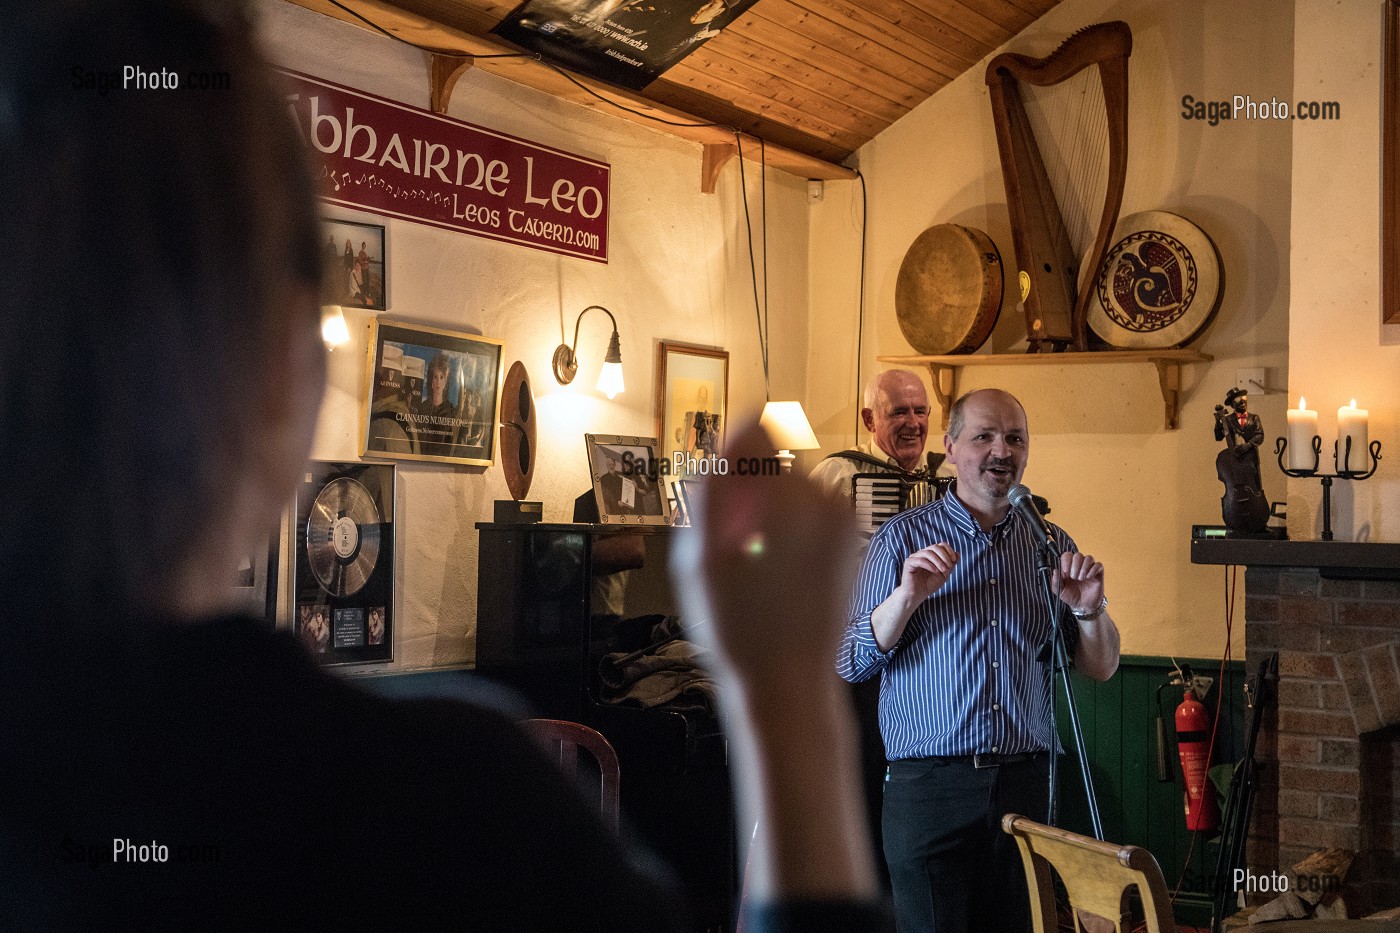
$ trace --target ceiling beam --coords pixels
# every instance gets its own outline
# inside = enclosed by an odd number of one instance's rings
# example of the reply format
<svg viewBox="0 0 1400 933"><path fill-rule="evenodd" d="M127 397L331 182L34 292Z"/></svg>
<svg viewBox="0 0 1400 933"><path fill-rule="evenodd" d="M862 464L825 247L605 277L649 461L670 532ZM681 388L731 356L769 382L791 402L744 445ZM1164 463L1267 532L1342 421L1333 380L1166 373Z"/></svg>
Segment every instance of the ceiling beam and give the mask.
<svg viewBox="0 0 1400 933"><path fill-rule="evenodd" d="M436 56L466 56L474 59L474 67L593 110L610 115L705 146L734 146L736 133L725 127L698 125L708 122L632 93L583 76L567 77L554 67L532 57L486 58L480 56L519 53L516 49L496 40L464 32L399 8L381 0L340 0L354 14L323 0L287 0L297 5L368 30L372 29L356 13L394 35L426 49ZM756 161L766 155L766 165L802 178L832 180L854 179L854 170L767 140L760 148L758 137L744 132L750 144L744 147L743 157ZM446 111L450 89L444 97L441 81L434 104ZM608 104L595 94L631 109L635 114Z"/></svg>

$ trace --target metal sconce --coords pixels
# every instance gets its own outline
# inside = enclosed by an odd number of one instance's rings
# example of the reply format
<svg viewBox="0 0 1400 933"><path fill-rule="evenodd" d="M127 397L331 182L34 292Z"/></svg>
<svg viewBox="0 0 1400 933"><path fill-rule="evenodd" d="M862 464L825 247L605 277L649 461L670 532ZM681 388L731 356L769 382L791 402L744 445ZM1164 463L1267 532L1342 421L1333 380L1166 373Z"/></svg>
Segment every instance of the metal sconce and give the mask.
<svg viewBox="0 0 1400 933"><path fill-rule="evenodd" d="M601 392L611 399L624 390L619 337L615 318L609 310L599 305L590 305L583 310L576 321L573 345L561 344L556 348L553 358L553 374L561 386L571 383L577 372L576 350L581 319L589 310L599 310L607 314L612 322L613 327L607 351L596 387Z"/></svg>

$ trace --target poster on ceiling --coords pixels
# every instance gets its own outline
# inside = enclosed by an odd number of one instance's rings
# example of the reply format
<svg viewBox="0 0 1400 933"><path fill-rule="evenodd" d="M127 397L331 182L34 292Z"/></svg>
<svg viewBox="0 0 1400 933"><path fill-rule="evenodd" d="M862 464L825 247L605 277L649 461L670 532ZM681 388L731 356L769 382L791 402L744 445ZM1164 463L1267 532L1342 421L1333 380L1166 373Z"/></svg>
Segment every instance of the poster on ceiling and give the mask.
<svg viewBox="0 0 1400 933"><path fill-rule="evenodd" d="M756 0L526 0L495 27L494 33L518 45L538 53L564 67L635 91L644 87L705 42L718 35L730 23L754 4Z"/></svg>
<svg viewBox="0 0 1400 933"><path fill-rule="evenodd" d="M295 72L283 71L288 106L315 165L320 197L324 202L603 263L608 262L609 164Z"/></svg>

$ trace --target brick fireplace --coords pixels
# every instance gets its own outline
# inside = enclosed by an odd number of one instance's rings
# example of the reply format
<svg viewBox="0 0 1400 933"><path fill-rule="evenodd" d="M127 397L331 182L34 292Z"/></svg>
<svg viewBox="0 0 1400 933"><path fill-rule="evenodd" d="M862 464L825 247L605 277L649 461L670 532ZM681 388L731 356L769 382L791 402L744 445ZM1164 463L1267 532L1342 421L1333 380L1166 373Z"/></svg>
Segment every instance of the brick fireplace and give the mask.
<svg viewBox="0 0 1400 933"><path fill-rule="evenodd" d="M1322 847L1339 847L1361 853L1352 875L1370 879L1352 897L1375 910L1400 904L1400 878L1396 854L1400 849L1400 635L1400 544L1376 543L1230 540L1192 542L1193 562L1245 566L1245 641L1248 674L1254 674L1267 654L1279 653L1277 704L1264 719L1255 758L1262 764L1246 860L1253 870L1285 869Z"/></svg>

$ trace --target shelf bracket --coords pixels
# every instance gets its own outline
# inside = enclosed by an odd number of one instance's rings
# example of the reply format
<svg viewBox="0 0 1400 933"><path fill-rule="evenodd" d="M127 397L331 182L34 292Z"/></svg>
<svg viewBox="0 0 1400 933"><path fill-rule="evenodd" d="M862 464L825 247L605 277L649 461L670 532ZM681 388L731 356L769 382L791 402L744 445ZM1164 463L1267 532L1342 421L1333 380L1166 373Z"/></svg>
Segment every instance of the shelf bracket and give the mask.
<svg viewBox="0 0 1400 933"><path fill-rule="evenodd" d="M928 367L934 392L942 411L942 427L946 433L949 423L949 415L951 406L956 397L956 383L957 367L935 363L928 363Z"/></svg>
<svg viewBox="0 0 1400 933"><path fill-rule="evenodd" d="M703 194L713 194L716 188L719 174L723 168L737 153L737 146L733 144L712 143L703 145L701 176L701 189Z"/></svg>
<svg viewBox="0 0 1400 933"><path fill-rule="evenodd" d="M1173 430L1178 429L1179 399L1181 380L1180 376L1181 370L1180 362L1176 360L1159 358L1153 360L1158 373L1161 392L1164 404L1166 429Z"/></svg>
<svg viewBox="0 0 1400 933"><path fill-rule="evenodd" d="M470 56L455 56L430 53L429 70L430 109L435 113L446 115L453 90L458 80L474 63L474 58Z"/></svg>

